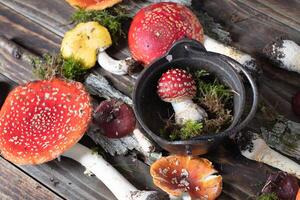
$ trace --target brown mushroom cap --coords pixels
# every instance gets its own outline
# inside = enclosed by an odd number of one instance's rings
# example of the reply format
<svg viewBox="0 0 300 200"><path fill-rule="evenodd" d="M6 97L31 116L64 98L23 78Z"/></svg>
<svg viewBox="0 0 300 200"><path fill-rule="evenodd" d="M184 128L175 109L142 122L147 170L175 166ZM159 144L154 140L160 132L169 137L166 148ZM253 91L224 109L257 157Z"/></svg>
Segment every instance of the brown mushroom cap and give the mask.
<svg viewBox="0 0 300 200"><path fill-rule="evenodd" d="M109 7L111 7L116 4L121 2L123 0L66 0L70 5L77 8L77 7L89 10L101 10L105 9Z"/></svg>
<svg viewBox="0 0 300 200"><path fill-rule="evenodd" d="M90 121L92 111L89 94L85 90L82 84L77 82L70 82L59 79L46 80L31 82L21 86L16 87L8 96L0 112L0 150L2 155L11 162L18 164L40 164L54 159L74 145L82 137L86 130Z"/></svg>
<svg viewBox="0 0 300 200"><path fill-rule="evenodd" d="M131 107L123 102L113 99L109 99L111 100L106 100L101 102L95 111L94 120L95 124L98 125L104 135L110 138L120 138L132 133L135 128L136 124L136 119L133 111Z"/></svg>
<svg viewBox="0 0 300 200"><path fill-rule="evenodd" d="M186 156L171 155L171 156L161 158L153 164L151 166L150 172L153 178L154 184L169 194L175 196L180 196L184 192L188 192L193 199L202 199L213 200L217 198L221 193L222 189L222 177L219 175L213 175L218 172L213 168L212 164L209 160L202 158L198 158L194 157Z"/></svg>

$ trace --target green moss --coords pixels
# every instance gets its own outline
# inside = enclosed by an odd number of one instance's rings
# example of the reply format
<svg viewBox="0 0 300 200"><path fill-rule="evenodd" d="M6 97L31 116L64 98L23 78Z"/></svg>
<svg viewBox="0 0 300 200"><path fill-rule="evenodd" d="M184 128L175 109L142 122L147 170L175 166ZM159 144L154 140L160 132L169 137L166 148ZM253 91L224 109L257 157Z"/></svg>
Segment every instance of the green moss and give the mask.
<svg viewBox="0 0 300 200"><path fill-rule="evenodd" d="M54 77L58 77L75 80L80 80L87 71L87 69L83 67L80 61L73 58L63 59L61 55L55 55L45 54L42 59L40 58L33 58L32 61L34 69L34 74L38 77L42 79L49 79Z"/></svg>
<svg viewBox="0 0 300 200"><path fill-rule="evenodd" d="M263 194L258 197L257 200L279 200L279 199L275 193L270 193L268 194Z"/></svg>
<svg viewBox="0 0 300 200"><path fill-rule="evenodd" d="M203 124L195 121L189 120L183 125L183 126L178 129L174 129L170 134L169 136L170 140L174 141L175 140L186 140L201 134L203 129Z"/></svg>
<svg viewBox="0 0 300 200"><path fill-rule="evenodd" d="M73 58L68 58L63 61L62 69L62 73L64 77L68 79L72 79L74 80L79 79L84 75L87 70L86 69L82 67L82 65L80 61L76 60Z"/></svg>
<svg viewBox="0 0 300 200"><path fill-rule="evenodd" d="M83 22L94 21L95 21L106 27L109 31L111 35L113 42L117 42L121 37L125 37L126 35L121 24L129 19L129 17L127 14L127 10L122 7L118 6L113 7L102 10L87 10L81 9L79 8L76 12L75 11L71 17L72 22L76 24Z"/></svg>
<svg viewBox="0 0 300 200"><path fill-rule="evenodd" d="M196 72L195 71L194 75L196 79L197 87L198 91L197 98L202 98L206 96L213 96L225 105L226 104L232 99L233 95L233 94L232 90L223 84L217 79L215 77L211 82L211 77L210 73L205 70L200 70ZM208 79L210 80L205 80Z"/></svg>

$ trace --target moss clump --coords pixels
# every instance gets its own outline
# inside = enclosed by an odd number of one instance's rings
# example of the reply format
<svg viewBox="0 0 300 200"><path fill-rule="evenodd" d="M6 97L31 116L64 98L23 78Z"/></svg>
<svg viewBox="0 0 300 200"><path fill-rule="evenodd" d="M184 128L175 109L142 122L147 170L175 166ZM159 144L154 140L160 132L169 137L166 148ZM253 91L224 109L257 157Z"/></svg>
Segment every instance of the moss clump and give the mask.
<svg viewBox="0 0 300 200"><path fill-rule="evenodd" d="M76 80L79 79L86 73L87 69L83 68L81 62L72 58L66 58L68 59L64 59L62 66L62 74L63 74L65 78L70 79Z"/></svg>
<svg viewBox="0 0 300 200"><path fill-rule="evenodd" d="M279 200L279 199L275 193L269 193L267 194L263 194L258 197L257 200Z"/></svg>
<svg viewBox="0 0 300 200"><path fill-rule="evenodd" d="M122 24L124 22L130 19L127 13L128 11L122 7L118 6L113 7L102 10L89 10L81 9L79 8L71 17L72 22L76 24L83 22L95 21L106 27L109 31L111 35L112 39L114 43L118 41L121 37L125 37L127 35L126 34L123 29Z"/></svg>
<svg viewBox="0 0 300 200"><path fill-rule="evenodd" d="M220 131L230 123L232 119L232 114L231 107L232 109L233 92L226 86L219 81L219 80L212 76L206 70L200 70L196 72L195 71L194 76L196 80L197 88L197 95L195 99L198 104L205 109L209 116L204 122L204 128L203 133L216 133Z"/></svg>
<svg viewBox="0 0 300 200"><path fill-rule="evenodd" d="M61 55L54 55L46 54L41 58L33 58L32 61L34 69L34 74L38 77L42 79L49 79L54 77L58 77L75 80L81 80L83 76L87 71L82 65L80 61L73 58L63 59Z"/></svg>
<svg viewBox="0 0 300 200"><path fill-rule="evenodd" d="M203 130L203 123L201 123L194 121L190 120L186 122L185 123L185 124L180 127L179 125L176 129L176 126L175 126L169 135L170 140L174 141L175 140L186 140L196 136L200 134Z"/></svg>

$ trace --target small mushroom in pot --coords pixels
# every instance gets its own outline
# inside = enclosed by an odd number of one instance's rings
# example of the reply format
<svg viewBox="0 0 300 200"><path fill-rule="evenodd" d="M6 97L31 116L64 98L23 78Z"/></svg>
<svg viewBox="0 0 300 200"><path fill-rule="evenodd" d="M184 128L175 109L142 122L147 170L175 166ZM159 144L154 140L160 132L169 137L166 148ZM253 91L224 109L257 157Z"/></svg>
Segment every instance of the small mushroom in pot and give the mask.
<svg viewBox="0 0 300 200"><path fill-rule="evenodd" d="M203 109L193 102L192 100L195 96L197 91L196 84L191 74L184 70L176 68L177 69L171 69L164 73L161 77L158 82L157 88L157 92L160 98L164 101L171 103L175 112L175 119L178 124L184 124L187 120L199 121L203 121L207 116L207 114L204 109Z"/></svg>
<svg viewBox="0 0 300 200"><path fill-rule="evenodd" d="M112 99L110 100L106 100L101 102L99 106L96 108L94 118L94 122L99 126L102 131L102 133L106 136L110 138L120 138L132 133L134 131L136 124L136 120L132 108L123 102L115 100L116 99Z"/></svg>
<svg viewBox="0 0 300 200"><path fill-rule="evenodd" d="M215 175L217 172L213 167L212 163L208 160L203 158L199 158L187 156L172 155L170 156L161 158L151 165L150 173L153 178L154 184L160 188L164 191L173 196L181 196L183 192L188 192L192 199L202 199L213 200L217 198L221 193L222 189L222 177L219 175Z"/></svg>

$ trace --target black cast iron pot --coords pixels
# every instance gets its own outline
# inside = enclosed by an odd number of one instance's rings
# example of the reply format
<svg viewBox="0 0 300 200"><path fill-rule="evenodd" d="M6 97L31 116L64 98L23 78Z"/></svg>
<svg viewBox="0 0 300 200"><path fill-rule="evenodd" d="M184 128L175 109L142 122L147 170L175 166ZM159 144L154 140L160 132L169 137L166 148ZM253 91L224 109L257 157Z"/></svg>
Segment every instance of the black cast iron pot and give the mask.
<svg viewBox="0 0 300 200"><path fill-rule="evenodd" d="M212 149L218 146L224 138L239 131L253 118L256 111L258 95L256 86L254 81L248 72L238 63L230 58L223 55L206 51L204 47L197 41L187 39L183 39L175 43L167 54L155 61L147 68L143 72L139 77L136 83L133 96L134 110L138 121L147 134L160 146L164 149L172 153L180 154L197 155L205 154ZM204 69L215 75L222 83L234 90L233 109L233 119L231 125L225 130L221 132L198 136L189 140L173 141L169 141L159 136L160 131L164 126L166 121L172 114L173 110L171 104L161 100L157 94L157 83L162 74L171 68L179 68L188 69L192 71ZM248 80L252 88L253 100L251 109L246 118L241 122L241 118L244 111L246 95L244 84L240 75L237 71L242 72Z"/></svg>

